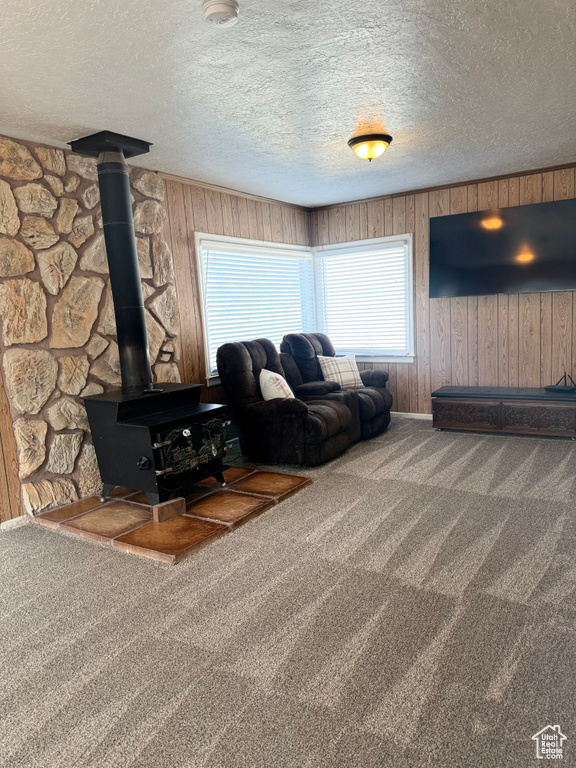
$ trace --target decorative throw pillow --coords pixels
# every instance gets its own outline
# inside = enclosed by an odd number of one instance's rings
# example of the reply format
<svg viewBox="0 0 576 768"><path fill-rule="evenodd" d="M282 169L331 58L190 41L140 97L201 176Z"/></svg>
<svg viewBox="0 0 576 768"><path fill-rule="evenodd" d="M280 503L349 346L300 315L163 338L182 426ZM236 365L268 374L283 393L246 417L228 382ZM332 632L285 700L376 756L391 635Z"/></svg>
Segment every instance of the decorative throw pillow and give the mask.
<svg viewBox="0 0 576 768"><path fill-rule="evenodd" d="M279 398L287 399L295 397L290 387L285 379L279 374L273 372L266 369L262 369L260 374L259 381L261 391L264 400L269 400Z"/></svg>
<svg viewBox="0 0 576 768"><path fill-rule="evenodd" d="M334 381L340 384L342 389L351 388L360 388L364 387L356 362L354 353L342 357L318 356L318 360L325 380Z"/></svg>

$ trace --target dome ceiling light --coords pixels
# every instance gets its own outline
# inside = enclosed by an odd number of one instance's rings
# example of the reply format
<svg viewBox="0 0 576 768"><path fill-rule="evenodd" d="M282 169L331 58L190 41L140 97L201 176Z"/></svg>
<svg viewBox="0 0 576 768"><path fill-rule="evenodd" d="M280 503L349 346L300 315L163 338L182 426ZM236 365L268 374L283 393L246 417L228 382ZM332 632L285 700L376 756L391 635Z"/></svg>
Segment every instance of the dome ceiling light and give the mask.
<svg viewBox="0 0 576 768"><path fill-rule="evenodd" d="M347 142L349 147L362 159L368 159L370 162L383 154L388 146L392 141L392 136L384 133L375 133L356 136L352 138Z"/></svg>

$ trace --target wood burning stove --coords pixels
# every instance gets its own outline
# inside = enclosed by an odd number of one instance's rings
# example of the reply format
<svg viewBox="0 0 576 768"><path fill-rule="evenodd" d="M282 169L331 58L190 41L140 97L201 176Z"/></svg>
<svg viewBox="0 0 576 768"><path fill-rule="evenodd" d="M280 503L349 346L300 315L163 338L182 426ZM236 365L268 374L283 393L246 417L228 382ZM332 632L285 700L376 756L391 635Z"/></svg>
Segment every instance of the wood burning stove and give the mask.
<svg viewBox="0 0 576 768"><path fill-rule="evenodd" d="M116 322L122 382L122 389L84 399L103 484L103 498L116 486L125 486L145 491L154 505L164 501L173 493L182 495L200 480L213 475L224 486L225 429L227 425L224 405L199 404L201 388L200 384L152 384L145 317L132 214L127 158L147 153L151 144L147 142L105 131L69 143L73 152L99 158L97 164L104 233Z"/></svg>
<svg viewBox="0 0 576 768"><path fill-rule="evenodd" d="M145 491L153 505L166 501L171 494L184 495L194 484L207 477L213 476L224 485L223 466L226 450L226 419L224 406L199 403L201 384L162 384L162 392L138 394L127 394L117 390L85 399L87 410L101 475L104 481L103 496L107 496L115 486L121 485Z"/></svg>

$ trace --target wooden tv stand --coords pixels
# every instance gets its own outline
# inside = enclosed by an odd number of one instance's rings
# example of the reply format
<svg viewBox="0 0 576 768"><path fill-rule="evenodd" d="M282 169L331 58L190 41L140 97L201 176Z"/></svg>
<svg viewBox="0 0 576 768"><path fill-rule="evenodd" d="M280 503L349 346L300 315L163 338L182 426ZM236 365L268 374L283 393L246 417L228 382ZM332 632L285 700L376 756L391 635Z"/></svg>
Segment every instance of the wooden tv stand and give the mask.
<svg viewBox="0 0 576 768"><path fill-rule="evenodd" d="M500 432L512 434L558 436L576 438L576 393L550 393L541 388L469 387L444 386L432 393L433 426L439 429L490 432Z"/></svg>

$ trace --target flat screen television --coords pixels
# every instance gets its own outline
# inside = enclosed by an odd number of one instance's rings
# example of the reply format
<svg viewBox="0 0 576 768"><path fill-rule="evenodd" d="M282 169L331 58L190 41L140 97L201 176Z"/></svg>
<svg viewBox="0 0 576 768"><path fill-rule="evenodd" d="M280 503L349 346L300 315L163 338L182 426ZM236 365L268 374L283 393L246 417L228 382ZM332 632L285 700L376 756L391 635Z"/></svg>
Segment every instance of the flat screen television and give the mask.
<svg viewBox="0 0 576 768"><path fill-rule="evenodd" d="M430 218L430 297L487 295L501 293L522 293L567 290L576 290L576 199L461 214Z"/></svg>

